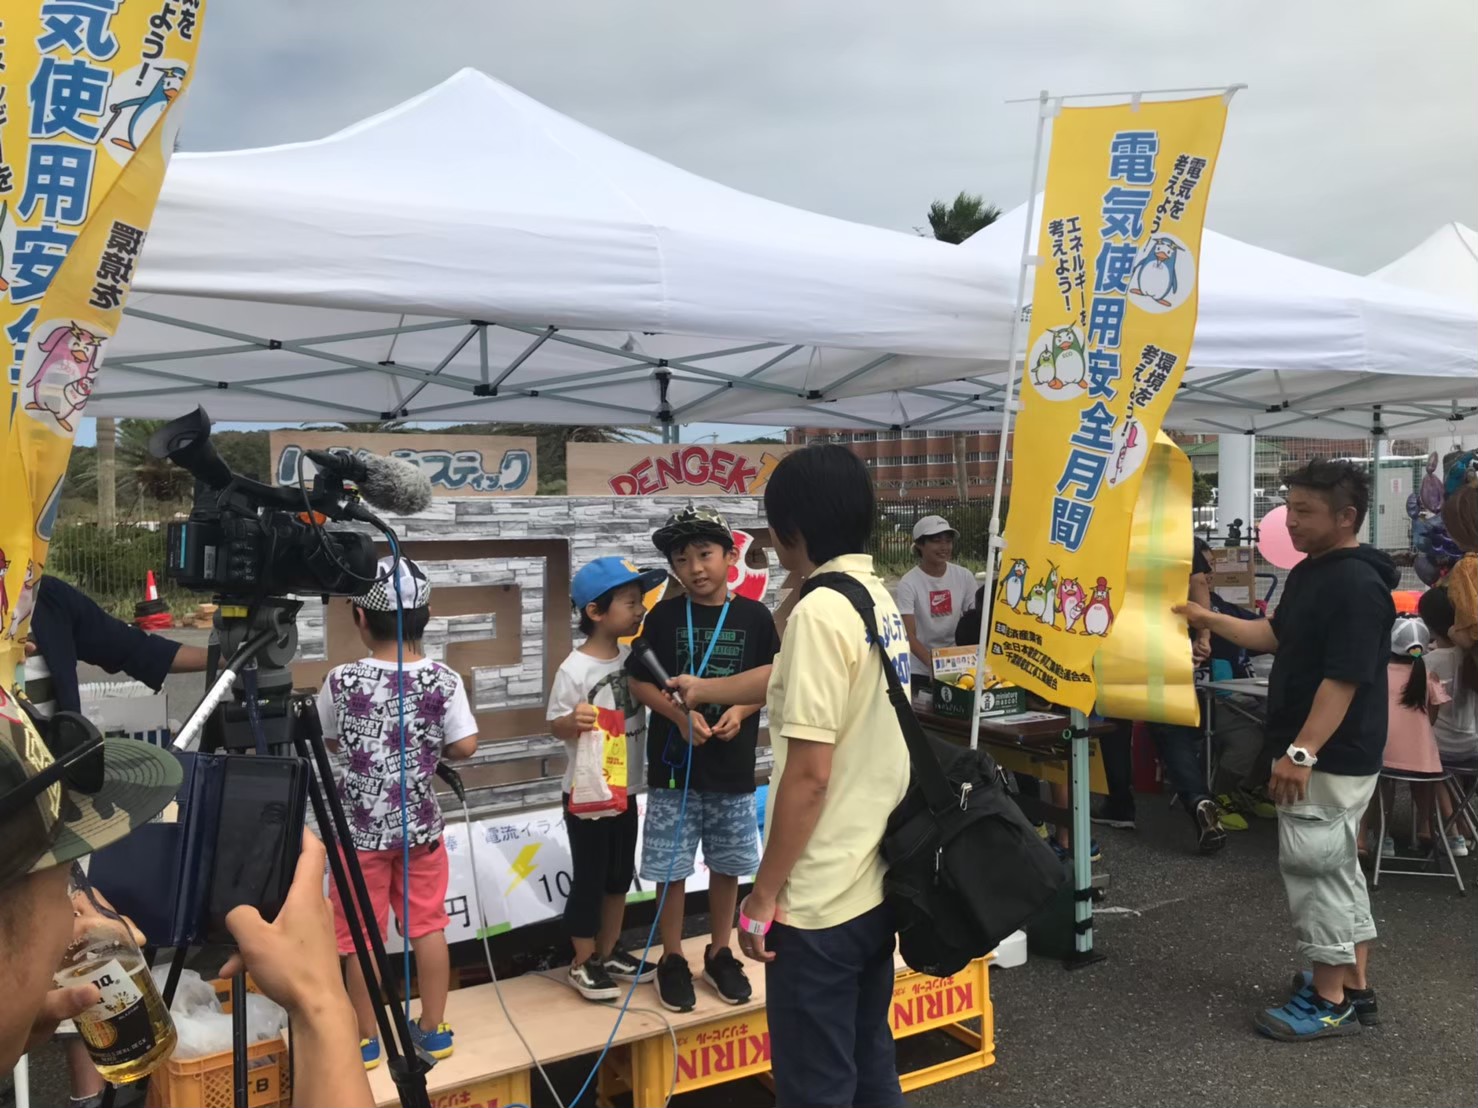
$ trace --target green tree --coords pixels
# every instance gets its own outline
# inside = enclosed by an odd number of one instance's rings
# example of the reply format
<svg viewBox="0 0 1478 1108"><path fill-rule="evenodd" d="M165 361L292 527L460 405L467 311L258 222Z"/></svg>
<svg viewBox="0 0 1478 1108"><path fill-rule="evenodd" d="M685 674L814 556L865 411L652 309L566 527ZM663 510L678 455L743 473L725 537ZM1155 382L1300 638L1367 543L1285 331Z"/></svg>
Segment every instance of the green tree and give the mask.
<svg viewBox="0 0 1478 1108"><path fill-rule="evenodd" d="M928 214L930 233L934 239L958 245L978 231L996 221L1002 213L1000 208L986 203L982 196L961 191L950 204L936 199L931 205ZM925 233L919 228L920 235Z"/></svg>
<svg viewBox="0 0 1478 1108"><path fill-rule="evenodd" d="M1214 476L1208 473L1193 472L1193 507L1202 507L1212 504L1216 486Z"/></svg>

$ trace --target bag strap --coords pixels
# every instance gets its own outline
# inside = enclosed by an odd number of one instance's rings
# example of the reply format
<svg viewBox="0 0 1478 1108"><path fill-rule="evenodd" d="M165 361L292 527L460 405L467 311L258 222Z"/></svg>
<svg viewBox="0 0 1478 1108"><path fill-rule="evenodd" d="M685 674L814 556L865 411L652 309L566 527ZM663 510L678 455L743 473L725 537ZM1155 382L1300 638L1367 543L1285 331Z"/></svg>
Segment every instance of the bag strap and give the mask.
<svg viewBox="0 0 1478 1108"><path fill-rule="evenodd" d="M870 642L877 646L890 700L906 743L915 777L931 810L938 813L957 805L957 798L947 779L913 710L879 632L872 595L862 583L842 572L830 572L814 576L805 582L800 593L802 598L815 588L827 588L840 593L850 601L862 621Z"/></svg>

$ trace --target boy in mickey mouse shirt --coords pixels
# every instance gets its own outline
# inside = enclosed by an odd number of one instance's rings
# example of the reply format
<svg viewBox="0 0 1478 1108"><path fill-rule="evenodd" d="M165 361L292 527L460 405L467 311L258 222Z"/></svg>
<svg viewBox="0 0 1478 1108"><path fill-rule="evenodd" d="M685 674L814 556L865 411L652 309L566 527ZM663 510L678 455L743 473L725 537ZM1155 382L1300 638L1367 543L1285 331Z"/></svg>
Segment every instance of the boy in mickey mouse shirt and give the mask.
<svg viewBox="0 0 1478 1108"><path fill-rule="evenodd" d="M338 785L380 932L384 937L388 911L393 905L401 933L410 939L421 996L421 1014L411 1029L422 1047L439 1060L453 1052L453 1031L443 1020L450 979L445 902L449 873L440 807L432 787L438 761L471 757L478 744L477 728L460 675L425 656L420 646L429 618L430 583L418 565L402 556L392 575L393 558L380 559L375 586L353 601L353 621L370 653L366 658L333 668L319 694L318 709L324 737L343 770ZM372 1005L337 890L331 887L339 954L347 958L347 986L359 1023L363 1061L368 1070L380 1064L381 1052ZM399 919L408 887L409 919ZM409 837L409 868L404 865L404 841ZM403 772L401 718L405 723Z"/></svg>

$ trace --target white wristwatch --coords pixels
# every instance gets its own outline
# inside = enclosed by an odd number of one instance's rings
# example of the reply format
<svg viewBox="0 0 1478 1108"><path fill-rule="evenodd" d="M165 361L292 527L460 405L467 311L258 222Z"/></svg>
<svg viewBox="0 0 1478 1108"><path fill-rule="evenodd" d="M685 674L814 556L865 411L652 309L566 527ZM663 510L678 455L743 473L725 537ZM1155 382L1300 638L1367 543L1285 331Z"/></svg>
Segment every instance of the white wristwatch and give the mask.
<svg viewBox="0 0 1478 1108"><path fill-rule="evenodd" d="M1314 753L1303 747L1290 744L1286 751L1286 755L1293 764L1302 767L1311 767L1317 764L1318 758Z"/></svg>

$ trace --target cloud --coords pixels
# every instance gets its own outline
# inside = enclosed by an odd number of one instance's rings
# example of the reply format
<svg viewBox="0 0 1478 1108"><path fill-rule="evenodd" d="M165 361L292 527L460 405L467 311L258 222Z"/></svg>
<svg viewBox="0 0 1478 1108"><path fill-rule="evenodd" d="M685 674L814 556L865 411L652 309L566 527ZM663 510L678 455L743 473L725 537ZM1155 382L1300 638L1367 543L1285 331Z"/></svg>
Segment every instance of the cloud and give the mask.
<svg viewBox="0 0 1478 1108"><path fill-rule="evenodd" d="M1169 0L1088 3L1042 0L1022 6L966 0L919 0L907 5L877 0L760 0L718 6L673 0L546 0L537 5L477 0L256 0L212 6L183 136L186 150L222 149L316 138L422 91L464 65L475 66L593 127L692 171L785 203L904 231L920 223L930 200L968 188L1007 208L1026 198L1034 109L1003 101L1038 91L1075 92L1248 82L1233 107L1211 203L1210 223L1224 233L1316 261L1364 273L1402 253L1448 218L1478 226L1478 66L1478 7L1469 0L1431 0L1403 9L1382 0L1255 0L1215 5Z"/></svg>

